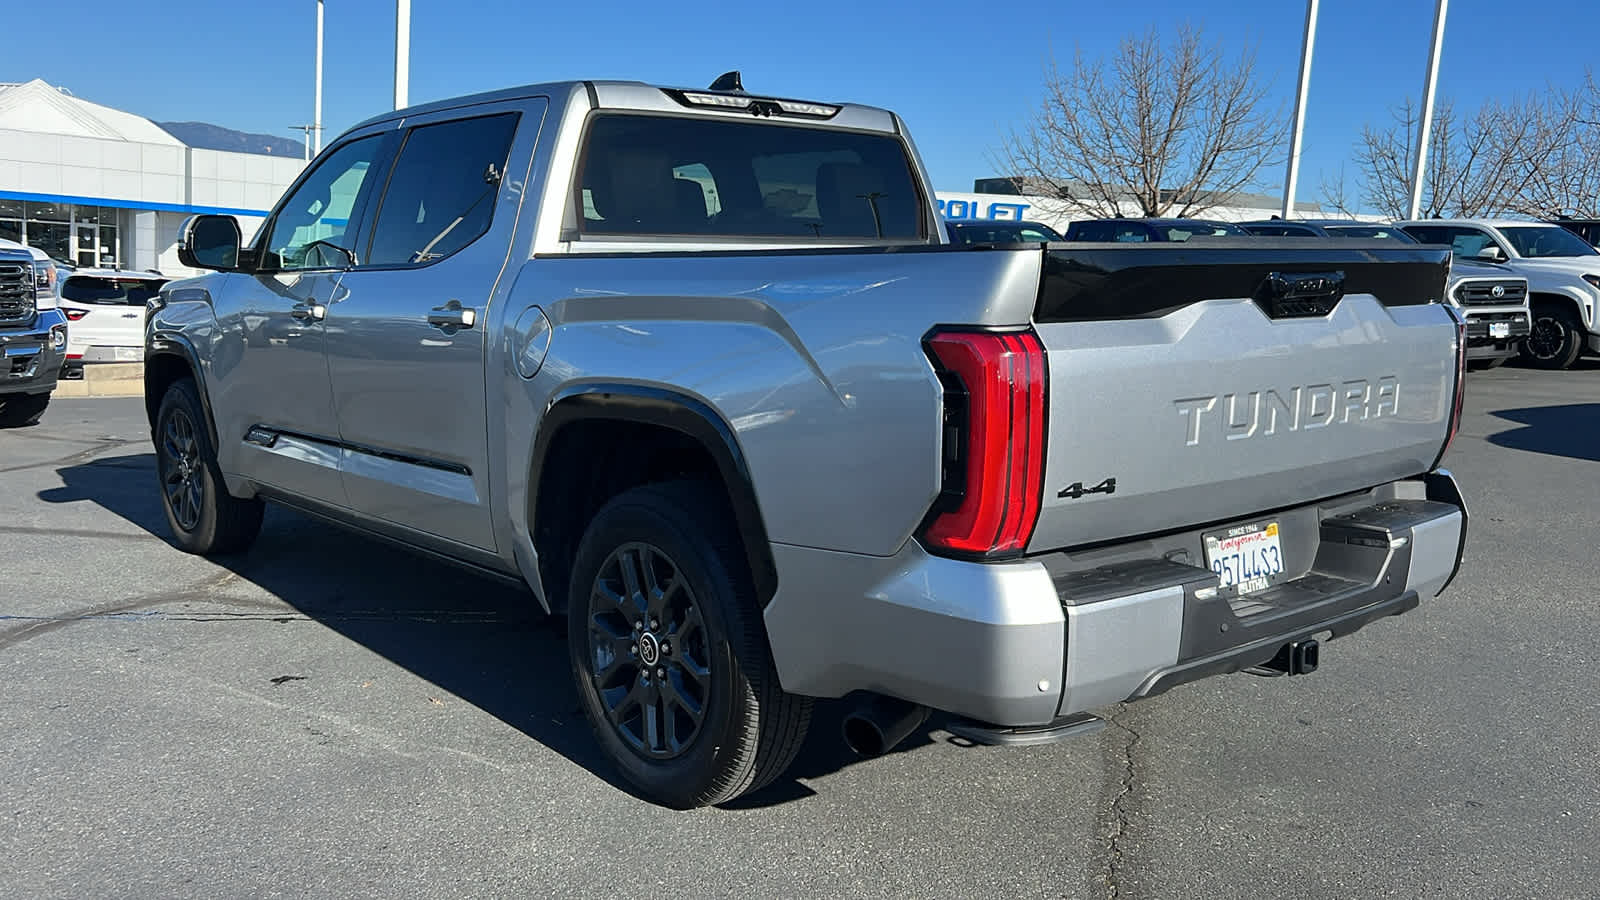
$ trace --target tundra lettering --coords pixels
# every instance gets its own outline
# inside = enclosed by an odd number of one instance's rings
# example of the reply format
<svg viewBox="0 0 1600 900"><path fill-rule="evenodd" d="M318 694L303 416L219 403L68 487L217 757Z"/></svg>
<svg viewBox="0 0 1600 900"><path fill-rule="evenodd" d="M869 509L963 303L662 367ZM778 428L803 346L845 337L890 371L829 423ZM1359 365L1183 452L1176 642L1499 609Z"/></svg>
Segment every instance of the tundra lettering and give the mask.
<svg viewBox="0 0 1600 900"><path fill-rule="evenodd" d="M1185 446L1199 446L1204 414L1212 412L1221 400L1224 408L1220 429L1225 440L1232 441L1247 439L1256 435L1271 436L1279 432L1280 423L1287 432L1321 428L1336 422L1346 423L1396 415L1398 402L1398 380L1396 376L1384 376L1372 382L1362 379L1344 381L1337 390L1330 384L1299 386L1283 390L1275 389L1180 399L1173 402L1179 414L1185 417Z"/></svg>

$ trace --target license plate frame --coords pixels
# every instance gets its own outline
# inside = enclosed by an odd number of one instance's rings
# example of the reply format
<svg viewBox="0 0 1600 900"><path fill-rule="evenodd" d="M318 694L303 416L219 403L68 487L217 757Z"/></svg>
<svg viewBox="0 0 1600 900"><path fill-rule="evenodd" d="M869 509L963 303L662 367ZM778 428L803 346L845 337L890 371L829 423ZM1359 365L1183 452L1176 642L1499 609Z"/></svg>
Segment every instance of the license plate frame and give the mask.
<svg viewBox="0 0 1600 900"><path fill-rule="evenodd" d="M1492 338L1508 338L1510 335L1510 323L1506 322L1491 322L1489 325L1489 336Z"/></svg>
<svg viewBox="0 0 1600 900"><path fill-rule="evenodd" d="M44 345L37 342L10 343L4 346L4 356L8 358L23 356L31 356L42 352Z"/></svg>
<svg viewBox="0 0 1600 900"><path fill-rule="evenodd" d="M1202 534L1206 565L1218 578L1219 589L1230 595L1240 596L1264 590L1283 578L1285 567L1282 548L1282 529L1279 520L1265 520Z"/></svg>

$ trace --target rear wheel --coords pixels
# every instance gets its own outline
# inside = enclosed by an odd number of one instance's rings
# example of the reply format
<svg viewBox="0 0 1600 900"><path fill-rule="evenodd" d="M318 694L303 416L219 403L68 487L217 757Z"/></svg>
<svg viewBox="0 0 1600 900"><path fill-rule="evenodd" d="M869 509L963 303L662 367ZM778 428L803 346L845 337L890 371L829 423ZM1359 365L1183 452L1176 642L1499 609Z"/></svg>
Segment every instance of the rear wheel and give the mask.
<svg viewBox="0 0 1600 900"><path fill-rule="evenodd" d="M1522 343L1522 354L1525 360L1534 367L1550 370L1566 369L1573 365L1583 350L1585 333L1574 311L1558 304L1542 303L1535 307L1530 333Z"/></svg>
<svg viewBox="0 0 1600 900"><path fill-rule="evenodd" d="M38 423L49 405L51 395L47 393L41 394L16 394L0 397L0 427L15 427L30 426Z"/></svg>
<svg viewBox="0 0 1600 900"><path fill-rule="evenodd" d="M782 774L797 753L809 723L811 700L782 691L772 661L746 565L716 489L698 482L674 482L630 489L606 504L590 523L577 553L569 596L569 647L577 691L600 744L628 782L652 800L677 809L720 803L760 788Z"/></svg>
<svg viewBox="0 0 1600 900"><path fill-rule="evenodd" d="M240 499L228 494L205 423L205 418L194 380L184 377L173 383L164 396L156 418L154 438L157 452L157 467L164 510L176 544L187 552L205 555L244 551L255 539L262 523L263 505L259 499Z"/></svg>

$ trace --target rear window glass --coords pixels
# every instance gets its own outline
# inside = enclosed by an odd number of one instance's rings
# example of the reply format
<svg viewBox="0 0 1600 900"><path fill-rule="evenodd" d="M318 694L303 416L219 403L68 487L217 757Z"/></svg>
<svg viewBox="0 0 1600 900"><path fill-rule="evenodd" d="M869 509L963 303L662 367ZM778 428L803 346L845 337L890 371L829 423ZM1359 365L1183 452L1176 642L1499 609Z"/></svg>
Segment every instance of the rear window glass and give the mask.
<svg viewBox="0 0 1600 900"><path fill-rule="evenodd" d="M61 299L79 303L105 305L144 306L147 300L157 295L165 281L144 279L89 276L73 276L66 279L61 286Z"/></svg>
<svg viewBox="0 0 1600 900"><path fill-rule="evenodd" d="M580 233L591 235L676 235L837 240L925 240L924 204L902 142L896 137L823 129L666 116L606 115L593 119L586 141L577 197Z"/></svg>

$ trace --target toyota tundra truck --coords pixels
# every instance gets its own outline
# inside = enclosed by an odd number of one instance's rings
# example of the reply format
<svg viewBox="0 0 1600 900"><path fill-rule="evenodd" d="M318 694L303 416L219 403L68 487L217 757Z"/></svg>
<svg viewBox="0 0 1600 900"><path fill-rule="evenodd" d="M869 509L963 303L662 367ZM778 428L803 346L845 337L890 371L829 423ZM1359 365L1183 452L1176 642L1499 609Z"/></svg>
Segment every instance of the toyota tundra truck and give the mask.
<svg viewBox="0 0 1600 900"><path fill-rule="evenodd" d="M230 216L196 215L181 230L183 264L214 271L164 285L147 320L145 392L162 503L174 543L195 554L242 553L256 537L270 501L518 585L565 624L576 693L602 750L640 795L673 808L721 803L778 779L802 746L815 698L845 698L844 738L861 753L881 753L927 722L985 744L1040 743L1093 729L1106 709L1220 673L1303 674L1317 669L1327 642L1434 599L1457 574L1468 516L1444 458L1461 420L1465 323L1445 298L1449 250L1393 242L1199 238L1182 243L948 243L925 171L901 117L872 106L750 94L726 76L707 90L596 80L522 87L386 112L340 135L305 170L247 244Z"/></svg>
<svg viewBox="0 0 1600 900"><path fill-rule="evenodd" d="M63 365L67 343L67 321L57 306L54 265L46 257L39 259L27 247L8 241L0 241L0 428L35 425L46 411Z"/></svg>

